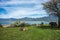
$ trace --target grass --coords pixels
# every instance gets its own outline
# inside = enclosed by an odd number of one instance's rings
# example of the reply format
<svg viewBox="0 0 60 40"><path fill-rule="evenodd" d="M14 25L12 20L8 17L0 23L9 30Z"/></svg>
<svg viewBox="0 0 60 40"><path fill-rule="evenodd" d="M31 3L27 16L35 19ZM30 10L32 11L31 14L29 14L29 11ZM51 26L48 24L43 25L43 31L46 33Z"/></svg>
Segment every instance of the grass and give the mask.
<svg viewBox="0 0 60 40"><path fill-rule="evenodd" d="M58 29L49 29L39 28L32 26L27 28L29 29L26 31L21 31L20 32L19 27L13 28L0 28L0 40L60 40L60 30Z"/></svg>

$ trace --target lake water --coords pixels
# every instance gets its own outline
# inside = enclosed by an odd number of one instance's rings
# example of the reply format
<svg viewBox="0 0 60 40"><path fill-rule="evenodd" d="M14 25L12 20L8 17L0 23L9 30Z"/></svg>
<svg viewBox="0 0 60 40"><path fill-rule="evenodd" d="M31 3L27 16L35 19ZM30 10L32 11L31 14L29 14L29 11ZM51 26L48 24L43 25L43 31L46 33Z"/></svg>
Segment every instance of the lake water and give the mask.
<svg viewBox="0 0 60 40"><path fill-rule="evenodd" d="M44 24L48 24L50 22L41 21L20 21L23 22L30 24L41 24L43 22ZM12 21L0 21L0 24L12 24L14 22Z"/></svg>

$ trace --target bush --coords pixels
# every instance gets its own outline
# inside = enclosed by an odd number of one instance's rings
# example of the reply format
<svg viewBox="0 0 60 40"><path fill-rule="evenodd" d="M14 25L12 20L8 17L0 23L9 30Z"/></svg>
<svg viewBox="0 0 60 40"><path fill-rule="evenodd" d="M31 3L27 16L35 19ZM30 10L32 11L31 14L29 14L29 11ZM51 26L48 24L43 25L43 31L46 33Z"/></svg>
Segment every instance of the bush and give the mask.
<svg viewBox="0 0 60 40"><path fill-rule="evenodd" d="M55 22L50 22L49 25L53 28L57 27L57 23Z"/></svg>
<svg viewBox="0 0 60 40"><path fill-rule="evenodd" d="M3 27L1 23L0 26L1 27Z"/></svg>
<svg viewBox="0 0 60 40"><path fill-rule="evenodd" d="M19 27L20 25L20 21L16 21L10 25L12 26L10 27Z"/></svg>
<svg viewBox="0 0 60 40"><path fill-rule="evenodd" d="M43 21L40 25L42 28L44 25Z"/></svg>
<svg viewBox="0 0 60 40"><path fill-rule="evenodd" d="M24 22L20 24L20 28L21 27L31 26L27 23L24 23Z"/></svg>
<svg viewBox="0 0 60 40"><path fill-rule="evenodd" d="M31 26L27 23L18 21L15 21L12 25L11 23L11 27L20 27Z"/></svg>

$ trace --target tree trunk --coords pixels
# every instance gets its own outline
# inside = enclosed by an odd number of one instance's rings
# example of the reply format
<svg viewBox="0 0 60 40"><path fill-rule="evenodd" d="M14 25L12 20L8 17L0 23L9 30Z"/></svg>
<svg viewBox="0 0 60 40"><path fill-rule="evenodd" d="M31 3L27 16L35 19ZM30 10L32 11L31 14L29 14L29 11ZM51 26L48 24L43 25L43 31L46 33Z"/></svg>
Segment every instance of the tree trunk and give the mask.
<svg viewBox="0 0 60 40"><path fill-rule="evenodd" d="M58 17L58 26L60 29L60 17Z"/></svg>

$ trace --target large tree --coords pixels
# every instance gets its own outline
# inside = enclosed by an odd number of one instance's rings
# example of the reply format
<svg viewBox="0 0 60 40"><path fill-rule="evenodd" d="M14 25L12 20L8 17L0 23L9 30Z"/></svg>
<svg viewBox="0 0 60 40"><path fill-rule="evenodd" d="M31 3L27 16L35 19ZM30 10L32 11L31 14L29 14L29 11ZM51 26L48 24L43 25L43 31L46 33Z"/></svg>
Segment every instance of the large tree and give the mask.
<svg viewBox="0 0 60 40"><path fill-rule="evenodd" d="M43 6L43 8L50 14L54 15L58 17L58 27L60 27L60 1L58 0L50 0L49 2L43 3L44 8Z"/></svg>

